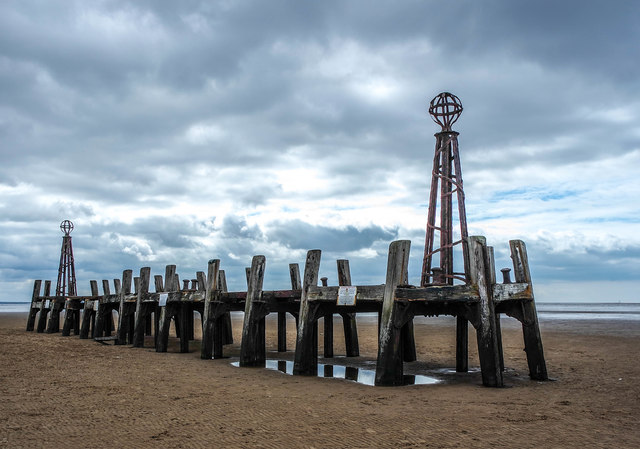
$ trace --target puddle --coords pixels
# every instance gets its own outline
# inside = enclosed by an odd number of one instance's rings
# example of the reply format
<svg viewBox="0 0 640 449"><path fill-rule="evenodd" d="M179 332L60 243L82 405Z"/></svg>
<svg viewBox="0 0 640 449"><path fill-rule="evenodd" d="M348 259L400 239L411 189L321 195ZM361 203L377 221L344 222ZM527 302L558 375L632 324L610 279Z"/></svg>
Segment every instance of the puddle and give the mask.
<svg viewBox="0 0 640 449"><path fill-rule="evenodd" d="M318 364L318 377L343 379L353 381L365 385L374 386L375 382L375 370L365 369L340 365ZM276 370L289 375L293 374L294 361L267 359L265 365L265 369ZM422 375L404 375L404 385L422 385L435 384L441 382L439 379ZM239 360L230 364L239 368Z"/></svg>

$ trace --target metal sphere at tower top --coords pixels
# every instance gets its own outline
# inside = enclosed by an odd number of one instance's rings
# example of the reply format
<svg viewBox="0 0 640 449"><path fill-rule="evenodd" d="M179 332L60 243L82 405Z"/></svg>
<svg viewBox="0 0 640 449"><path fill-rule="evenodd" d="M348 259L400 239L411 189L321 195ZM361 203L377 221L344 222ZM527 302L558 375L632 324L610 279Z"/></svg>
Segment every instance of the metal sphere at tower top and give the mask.
<svg viewBox="0 0 640 449"><path fill-rule="evenodd" d="M433 120L441 126L443 131L451 131L451 127L461 115L463 109L461 101L457 96L447 92L442 92L433 99L430 103L429 112Z"/></svg>
<svg viewBox="0 0 640 449"><path fill-rule="evenodd" d="M69 235L70 233L74 228L74 227L73 223L69 220L65 220L61 222L60 228L62 232L66 235Z"/></svg>

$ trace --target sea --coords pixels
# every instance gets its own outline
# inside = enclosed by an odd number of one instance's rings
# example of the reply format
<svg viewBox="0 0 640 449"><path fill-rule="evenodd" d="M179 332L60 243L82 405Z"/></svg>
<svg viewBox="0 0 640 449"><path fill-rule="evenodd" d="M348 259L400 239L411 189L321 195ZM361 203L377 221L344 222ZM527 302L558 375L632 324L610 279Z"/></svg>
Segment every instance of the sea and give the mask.
<svg viewBox="0 0 640 449"><path fill-rule="evenodd" d="M536 302L538 316L540 321L549 320L640 320L640 302L611 302L589 303L567 302ZM30 302L0 302L0 313L28 313Z"/></svg>

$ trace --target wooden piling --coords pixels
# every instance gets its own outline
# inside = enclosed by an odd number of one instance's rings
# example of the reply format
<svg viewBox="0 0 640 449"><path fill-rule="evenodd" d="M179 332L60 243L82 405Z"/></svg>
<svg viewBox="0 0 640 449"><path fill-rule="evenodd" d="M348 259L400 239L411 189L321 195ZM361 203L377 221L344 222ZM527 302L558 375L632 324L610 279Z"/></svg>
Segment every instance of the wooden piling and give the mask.
<svg viewBox="0 0 640 449"><path fill-rule="evenodd" d="M43 300L41 301L36 332L41 333L45 331L47 322L47 317L50 310L51 305L47 306L47 300ZM43 297L49 297L51 290L51 280L45 280L44 284L44 288Z"/></svg>
<svg viewBox="0 0 640 449"><path fill-rule="evenodd" d="M213 357L214 337L214 325L215 318L213 314L214 310L214 301L218 300L219 292L218 286L220 259L213 259L208 261L208 270L206 287L204 311L202 319L202 328L201 359L210 359Z"/></svg>
<svg viewBox="0 0 640 449"><path fill-rule="evenodd" d="M165 306L160 307L160 316L156 341L156 352L166 352L168 347L168 342L171 320L176 314L178 309L177 305L168 301ZM174 265L166 265L164 281L165 279L164 291L169 292L178 290L179 283L175 282L179 280L175 274L176 266Z"/></svg>
<svg viewBox="0 0 640 449"><path fill-rule="evenodd" d="M357 329L356 314L354 313L341 313L343 324L345 341L346 355L348 357L355 357L359 356L359 346ZM349 261L345 259L337 260L338 284L340 286L351 286L352 284L351 276L350 272Z"/></svg>
<svg viewBox="0 0 640 449"><path fill-rule="evenodd" d="M495 329L498 348L500 369L502 371L504 371L504 359L502 342L502 338L500 317L500 313L495 312ZM491 286L495 285L497 281L496 279L495 260L494 250L493 246L487 246L487 258L486 263L488 267L489 277L489 282Z"/></svg>
<svg viewBox="0 0 640 449"><path fill-rule="evenodd" d="M312 250L307 253L304 272L304 277L301 294L300 308L294 362L293 374L298 375L317 375L317 315L318 307L317 303L311 304L308 300L308 291L311 286L316 286L318 282L318 277L321 255L321 250Z"/></svg>
<svg viewBox="0 0 640 449"><path fill-rule="evenodd" d="M253 256L248 283L247 295L245 303L245 310L241 345L240 362L240 366L245 367L264 366L266 358L265 337L265 318L268 313L265 302L262 298L262 289L266 260L263 255Z"/></svg>
<svg viewBox="0 0 640 449"><path fill-rule="evenodd" d="M133 339L133 347L143 347L146 327L148 327L148 319L155 310L156 306L156 303L144 303L143 300L148 293L150 281L150 267L144 267L140 269L137 297L136 300L135 319Z"/></svg>
<svg viewBox="0 0 640 449"><path fill-rule="evenodd" d="M375 385L388 386L403 384L403 357L401 343L401 334L400 329L395 322L396 309L395 292L396 287L402 283L407 270L411 243L408 239L392 242L389 247L386 279L382 306L378 353L376 369Z"/></svg>
<svg viewBox="0 0 640 449"><path fill-rule="evenodd" d="M483 385L493 387L503 387L502 371L500 367L499 350L497 340L495 320L495 312L493 302L493 294L491 280L491 270L487 265L488 257L485 238L480 236L472 236L468 238L469 256L469 275L471 283L477 285L480 300L477 314L478 322L476 328L478 351L481 368Z"/></svg>
<svg viewBox="0 0 640 449"><path fill-rule="evenodd" d="M323 316L323 326L324 330L323 337L323 356L326 358L330 358L334 356L333 345L333 313L329 312ZM322 286L328 286L328 278L324 276L321 280Z"/></svg>
<svg viewBox="0 0 640 449"><path fill-rule="evenodd" d="M28 318L27 322L26 331L33 331L34 329L36 316L40 309L36 307L37 303L37 300L40 295L42 280L35 280L32 293L32 297L30 306Z"/></svg>
<svg viewBox="0 0 640 449"><path fill-rule="evenodd" d="M533 296L533 290L531 286L531 300L521 302L522 312L522 324L525 347L530 374L530 378L536 380L548 380L547 372L535 303ZM516 282L532 284L526 247L525 243L520 240L510 240L511 257L514 265L514 275Z"/></svg>
<svg viewBox="0 0 640 449"><path fill-rule="evenodd" d="M129 337L132 341L132 332L133 330L130 321L131 316L135 311L135 304L126 303L126 298L131 292L132 283L133 277L132 270L128 269L123 271L122 286L119 296L118 315L118 328L117 328L115 344L118 345L123 345L127 343Z"/></svg>
<svg viewBox="0 0 640 449"><path fill-rule="evenodd" d="M85 300L85 302L79 339L88 339L91 333L91 338L93 338L95 331L95 306L97 299L90 300ZM99 297L98 285L96 280L90 280L91 296L95 298Z"/></svg>

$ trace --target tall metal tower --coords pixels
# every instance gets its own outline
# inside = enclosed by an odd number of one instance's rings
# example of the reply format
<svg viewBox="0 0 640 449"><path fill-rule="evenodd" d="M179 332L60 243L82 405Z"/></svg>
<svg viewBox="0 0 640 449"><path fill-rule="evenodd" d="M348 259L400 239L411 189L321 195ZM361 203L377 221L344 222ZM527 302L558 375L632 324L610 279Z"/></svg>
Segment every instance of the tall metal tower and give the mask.
<svg viewBox="0 0 640 449"><path fill-rule="evenodd" d="M69 233L75 228L72 222L68 220L63 220L60 226L61 231L64 233L59 266L56 290L56 296L77 296L75 270L72 243L72 239Z"/></svg>
<svg viewBox="0 0 640 449"><path fill-rule="evenodd" d="M455 279L468 283L468 279L467 226L462 175L458 149L457 133L450 128L461 115L463 108L458 96L443 91L430 102L429 112L433 120L441 126L441 131L435 134L436 143L432 174L421 285L453 285ZM456 371L465 373L468 369L468 321L462 316L456 316ZM463 272L454 272L454 248L457 244L462 246ZM454 192L457 202L460 239L454 241L453 204ZM439 235L439 247L435 243L436 231ZM437 256L439 260L436 266L433 256ZM435 220L439 208L439 223Z"/></svg>
<svg viewBox="0 0 640 449"><path fill-rule="evenodd" d="M436 142L429 201L425 248L423 262L421 286L434 285L453 285L455 279L468 283L468 264L466 253L467 226L462 175L458 147L458 132L452 131L451 127L461 115L463 109L459 98L451 93L443 92L436 96L430 103L429 112L433 120L441 126L441 131L435 134ZM463 272L454 272L454 246L462 244ZM460 238L454 242L453 204L454 193L457 201ZM437 232L439 236L439 245L435 240ZM439 221L435 220L439 209ZM436 255L439 261L433 260Z"/></svg>

